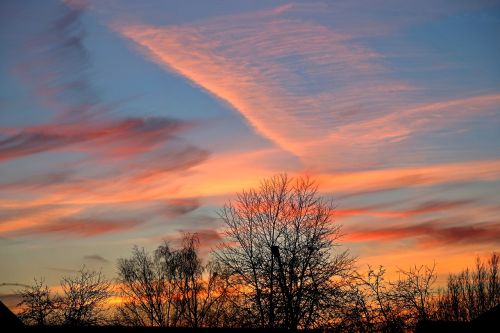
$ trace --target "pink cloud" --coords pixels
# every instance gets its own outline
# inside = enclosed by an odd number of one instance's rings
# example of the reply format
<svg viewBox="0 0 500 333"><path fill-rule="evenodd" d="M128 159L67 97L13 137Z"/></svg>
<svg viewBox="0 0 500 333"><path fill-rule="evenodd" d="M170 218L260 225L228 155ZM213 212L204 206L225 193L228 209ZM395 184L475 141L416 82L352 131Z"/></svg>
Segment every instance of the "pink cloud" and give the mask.
<svg viewBox="0 0 500 333"><path fill-rule="evenodd" d="M216 18L183 25L160 27L141 25L116 25L116 31L134 42L145 56L169 70L186 78L228 104L244 116L257 132L271 140L285 150L301 158L305 166L316 170L360 168L380 165L382 161L397 158L405 152L403 144L416 135L453 126L471 117L494 115L500 102L500 94L481 95L442 101L416 102L413 94L418 88L406 82L389 78L390 70L382 66L383 55L353 40L351 36L313 22L286 18L282 14L292 10L301 10L301 6L286 6L282 9Z"/></svg>
<svg viewBox="0 0 500 333"><path fill-rule="evenodd" d="M29 229L25 229L20 233L25 234L64 234L77 237L88 237L111 233L121 232L132 228L140 223L140 221L134 220L117 220L95 219L80 219L64 218L50 223L44 224Z"/></svg>
<svg viewBox="0 0 500 333"><path fill-rule="evenodd" d="M7 135L0 141L0 160L8 160L46 151L68 149L78 150L74 145L83 144L93 141L89 146L82 145L78 148L89 151L96 151L103 150L106 157L136 155L157 148L163 143L191 125L187 123L167 118L130 118L121 120L103 120L99 122L67 123L42 125L24 128L16 133ZM15 129L3 129L2 132L13 133Z"/></svg>
<svg viewBox="0 0 500 333"><path fill-rule="evenodd" d="M0 209L2 220L0 224L0 235L11 237L38 235L68 235L74 237L93 237L103 234L124 232L137 227L147 228L147 224L153 220L160 221L173 221L177 218L187 215L200 206L196 199L184 198L186 199L158 200L138 200L128 203L117 201L113 203L106 202L87 204L81 200L73 203L45 204L36 203L31 206L23 201L8 204L0 202Z"/></svg>
<svg viewBox="0 0 500 333"><path fill-rule="evenodd" d="M329 192L342 192L351 193L390 190L402 188L426 186L431 186L439 184L452 183L486 181L495 181L500 179L500 160L492 160L490 161L473 161L454 163L446 163L413 167L380 169L361 171L322 173L315 176L322 191Z"/></svg>
<svg viewBox="0 0 500 333"><path fill-rule="evenodd" d="M374 228L361 230L353 230L345 236L345 240L353 242L378 241L394 241L408 239L410 238L415 240L419 246L427 248L453 244L489 244L498 245L500 241L500 223L480 223L469 225L453 225L445 224L440 219L413 225L411 224L400 226Z"/></svg>
<svg viewBox="0 0 500 333"><path fill-rule="evenodd" d="M389 210L385 209L387 205L379 205L363 207L341 208L335 209L333 216L336 218L341 218L351 216L369 216L395 218L405 218L439 212L445 212L462 208L474 203L474 200L448 200L444 201L438 200L432 200L434 201L429 201L419 204L415 207L411 208L395 210Z"/></svg>
<svg viewBox="0 0 500 333"><path fill-rule="evenodd" d="M295 69L300 66L307 76L324 81L333 80L345 80L349 77L372 75L382 70L377 60L380 56L375 52L350 42L349 37L313 23L282 19L272 16L252 16L220 18L191 25L160 28L144 26L119 26L117 30L143 47L147 55L169 69L180 74L229 104L244 115L249 122L257 131L287 150L298 154L303 141L317 135L328 133L329 127L318 127L322 120L333 119L338 105L355 107L359 102L350 96L336 94L339 100L334 104L330 103L333 96L330 92L318 91L303 95L304 90L312 89L309 82ZM389 93L410 88L402 83L378 83L362 90L374 99L381 90ZM323 112L328 108L334 108L328 112Z"/></svg>

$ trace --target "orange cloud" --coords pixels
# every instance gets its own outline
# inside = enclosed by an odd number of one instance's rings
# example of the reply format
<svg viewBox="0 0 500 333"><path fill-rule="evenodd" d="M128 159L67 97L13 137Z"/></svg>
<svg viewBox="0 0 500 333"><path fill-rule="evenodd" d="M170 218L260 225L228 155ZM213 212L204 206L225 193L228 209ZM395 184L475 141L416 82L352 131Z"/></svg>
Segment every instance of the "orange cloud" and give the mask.
<svg viewBox="0 0 500 333"><path fill-rule="evenodd" d="M300 173L299 166L309 170L324 192L356 193L460 182L499 180L500 161L477 161L397 168L375 169L366 160L369 153L382 151L383 145L401 142L415 133L444 126L454 121L489 112L500 103L500 95L496 94L423 104L408 103L408 93L416 89L408 83L386 78L387 71L381 64L382 55L352 40L350 36L315 23L285 18L281 16L295 6L283 6L276 10L210 19L187 25L163 27L117 25L119 33L138 44L148 57L191 81L232 106L245 117L256 130L280 146L250 152L209 155L199 149L189 146L162 154L157 150L170 142L170 138L191 125L163 118L118 120L100 123L96 121L76 122L35 127L17 133L7 128L0 144L0 159L11 159L45 151L67 149L97 153L106 163L118 157L141 157L90 179L74 179L71 173L53 173L56 177L45 179L29 179L0 186L11 191L28 190L38 195L32 200L13 200L12 205L16 207L57 204L81 207L121 203L131 203L230 195L258 184L261 179L279 172ZM444 208L424 206L413 212L383 211L363 211L380 216L402 217ZM280 148L299 156L304 164L283 163L283 155L289 155ZM343 163L349 167L358 162L362 171L338 172L324 171L342 169ZM344 210L341 214L348 215L357 212ZM282 163L268 163L280 159Z"/></svg>
<svg viewBox="0 0 500 333"><path fill-rule="evenodd" d="M148 58L191 81L230 105L244 116L257 132L270 139L280 147L299 157L305 166L318 170L374 167L401 154L403 148L396 154L392 148L413 136L455 125L470 117L494 115L500 104L500 94L482 95L445 101L417 102L412 94L418 88L399 80L391 79L386 75L389 71L381 65L382 55L352 40L351 36L312 22L284 18L283 14L291 10L300 10L301 6L287 6L274 10L216 18L178 26L157 27L142 25L115 25L120 34L136 43Z"/></svg>
<svg viewBox="0 0 500 333"><path fill-rule="evenodd" d="M320 174L315 176L321 189L326 192L362 192L377 191L419 186L430 186L440 184L449 183L483 181L494 181L500 179L500 161L496 160L490 161L475 161L456 163L438 164L418 167L398 168L392 168L355 172L349 172L326 174Z"/></svg>
<svg viewBox="0 0 500 333"><path fill-rule="evenodd" d="M148 178L138 177L133 171L111 177L82 179L78 182L56 182L49 186L31 187L21 184L20 192L38 194L29 200L19 199L5 199L0 202L3 211L19 212L33 209L32 215L18 215L15 220L5 221L1 226L2 233L49 223L57 216L63 217L82 218L77 215L80 210L109 205L148 206L147 203L161 202L162 211L152 210L153 213L163 216L176 216L190 211L198 206L198 201L194 198L204 198L203 203L222 204L221 196L228 197L244 189L255 187L263 178L277 173L276 167L265 163L270 158L279 158L279 151L271 149L237 154L231 153L213 155L203 163L192 166L188 172L181 169L164 172L161 165L152 164L138 174L149 174ZM431 186L448 183L494 181L500 180L500 160L441 164L420 167L398 168L352 172L312 174L313 178L317 181L321 192L348 195L412 187ZM340 209L336 212L338 217L352 216L362 214L373 216L402 218L456 208L469 203L466 201L436 201L425 203L407 211L380 210L376 207L364 207L352 209ZM58 207L51 216L49 208L46 212L37 207L52 207ZM16 191L15 183L7 187L12 194ZM298 174L292 170L289 175Z"/></svg>
<svg viewBox="0 0 500 333"><path fill-rule="evenodd" d="M54 219L59 219L76 214L81 211L81 208L72 206L54 206L32 207L30 208L24 207L24 201L16 203L12 203L9 205L1 204L0 209L4 212L8 210L13 214L10 218L3 218L0 224L0 234L9 234L21 230L35 228L46 223L48 221Z"/></svg>
<svg viewBox="0 0 500 333"><path fill-rule="evenodd" d="M267 158L272 151L258 151L244 154L215 155L204 163L194 167L187 177L179 178L167 174L151 183L136 182L136 178L125 175L122 179L118 178L90 180L76 186L72 184L59 186L52 196L47 195L40 199L31 201L33 205L46 204L58 202L68 204L87 204L126 202L182 198L205 197L220 195L231 195L244 189L256 186L265 177L276 173L276 169L266 167L261 161ZM354 172L314 174L314 177L323 193L360 193L418 186L431 186L436 184L498 180L500 176L500 161L477 161L406 168L394 168Z"/></svg>
<svg viewBox="0 0 500 333"><path fill-rule="evenodd" d="M409 136L414 132L423 130L428 131L437 128L441 128L447 123L457 122L466 117L475 117L480 112L484 114L491 112L500 104L500 94L495 94L491 95L483 95L457 99L441 102L430 103L404 108L398 112L391 113L368 121L363 121L342 127L330 135L330 140L334 141L339 140L343 142L354 142L357 144L372 144L378 141L388 141L395 142L403 140Z"/></svg>
<svg viewBox="0 0 500 333"><path fill-rule="evenodd" d="M240 111L256 130L288 151L299 154L304 139L328 133L329 127L317 127L326 120L333 120L334 110L324 113L325 109L340 108L357 104L356 97L314 90L308 81L296 71L299 66L310 77L320 77L325 81L363 75L371 75L382 70L376 61L380 57L375 52L351 43L348 36L336 33L318 24L276 18L274 15L257 15L251 16L221 18L203 22L197 25L158 28L145 26L118 26L118 31L141 46L152 59L192 81ZM375 98L383 91L390 93L408 89L403 83L377 83L376 87L353 87L353 89L363 89L366 96ZM313 90L304 96L304 91ZM338 101L333 106L331 99Z"/></svg>
<svg viewBox="0 0 500 333"><path fill-rule="evenodd" d="M25 128L0 140L0 161L18 158L27 155L59 149L71 149L76 150L75 145L80 143L80 149L95 152L102 150L106 157L136 155L156 148L165 141L172 139L175 135L189 127L190 124L167 118L130 118L121 120L113 120L91 121L75 123L50 124ZM14 129L4 129L3 132L12 133ZM92 145L88 146L82 145L90 141Z"/></svg>
<svg viewBox="0 0 500 333"><path fill-rule="evenodd" d="M72 203L35 204L22 201L6 203L2 202L0 208L4 216L0 225L0 235L10 237L57 234L78 237L91 237L109 233L125 232L137 226L146 224L154 218L158 218L164 221L172 220L190 213L199 207L197 200L183 199L148 201L139 199L134 202L102 203L94 202L90 204L83 202L83 195Z"/></svg>
<svg viewBox="0 0 500 333"><path fill-rule="evenodd" d="M481 223L470 225L449 225L440 220L435 220L418 224L417 225L395 226L388 228L383 227L356 231L352 231L344 238L351 242L399 240L407 238L415 238L418 245L428 248L445 245L454 244L491 244L495 246L500 245L500 223Z"/></svg>
<svg viewBox="0 0 500 333"><path fill-rule="evenodd" d="M66 219L60 219L53 222L47 223L28 229L23 229L22 233L27 234L53 234L62 233L68 235L72 235L80 237L87 237L99 235L107 233L116 232L127 230L141 223L137 220L126 220L86 219L80 219L68 218Z"/></svg>
<svg viewBox="0 0 500 333"><path fill-rule="evenodd" d="M388 205L380 205L364 207L359 207L340 209L335 209L334 214L335 218L339 218L351 216L359 216L363 215L379 217L404 218L443 211L460 208L468 205L474 202L474 200L451 200L447 201L430 201L420 204L413 208L398 210L390 210L380 209Z"/></svg>

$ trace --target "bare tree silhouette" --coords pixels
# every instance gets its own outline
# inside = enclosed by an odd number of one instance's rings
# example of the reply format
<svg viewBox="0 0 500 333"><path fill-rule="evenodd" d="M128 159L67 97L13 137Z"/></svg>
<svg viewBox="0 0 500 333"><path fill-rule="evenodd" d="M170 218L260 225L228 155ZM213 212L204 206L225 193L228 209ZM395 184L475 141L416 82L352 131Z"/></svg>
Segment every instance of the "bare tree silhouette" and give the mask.
<svg viewBox="0 0 500 333"><path fill-rule="evenodd" d="M33 286L26 285L19 293L22 299L18 306L20 309L19 316L25 324L37 326L61 324L75 326L86 326L103 324L107 322L105 302L110 295L110 283L100 271L92 271L83 266L77 271L76 275L63 277L60 284L63 293L59 295L53 295L43 279L34 279Z"/></svg>
<svg viewBox="0 0 500 333"><path fill-rule="evenodd" d="M49 324L54 320L55 306L54 298L52 296L48 287L45 283L43 278L38 279L34 277L34 284L26 287L18 292L21 297L21 301L17 306L21 309L17 316L27 325L34 325L41 326Z"/></svg>
<svg viewBox="0 0 500 333"><path fill-rule="evenodd" d="M499 254L494 251L486 263L477 258L476 263L475 270L466 269L459 273L449 275L446 289L440 290L437 304L436 317L442 320L465 321L473 320L483 313L500 304L500 289Z"/></svg>
<svg viewBox="0 0 500 333"><path fill-rule="evenodd" d="M354 301L348 302L344 305L356 316L345 316L344 320L348 322L348 327L356 327L356 331L377 332L403 332L413 330L419 320L428 320L434 316L434 293L433 284L436 280L435 267L422 266L413 266L408 270L398 269L399 277L394 281L385 280L386 269L381 265L376 269L370 266L365 274L357 273L351 291Z"/></svg>
<svg viewBox="0 0 500 333"><path fill-rule="evenodd" d="M151 254L144 250L134 247L131 258L118 260L118 280L121 285L121 292L124 302L118 310L118 321L125 324L138 326L187 327L210 327L223 325L227 320L225 309L228 296L226 275L221 271L220 266L213 262L203 265L198 255L199 240L196 234L185 234L182 249L172 250L167 242L161 245Z"/></svg>
<svg viewBox="0 0 500 333"><path fill-rule="evenodd" d="M106 322L105 303L110 295L110 283L100 271L96 271L90 270L83 266L76 275L63 277L61 281L62 295L56 298L56 305L60 316L60 320L64 325L79 326L86 326L102 324Z"/></svg>
<svg viewBox="0 0 500 333"><path fill-rule="evenodd" d="M394 300L396 299L393 288L393 284L385 279L386 269L380 265L377 270L368 265L368 271L364 274L357 274L359 293L363 299L362 305L365 307L362 312L367 314L364 319L366 326L370 332L403 332L405 325L403 315L400 310L399 304Z"/></svg>
<svg viewBox="0 0 500 333"><path fill-rule="evenodd" d="M167 243L161 249L156 251L153 256L146 252L144 248L133 247L132 258L121 258L118 262L118 280L121 285L121 295L124 301L118 311L118 320L128 325L145 326L168 326L175 325L178 319L179 314L173 311L177 308L173 307L174 297L173 273L170 267L173 255Z"/></svg>
<svg viewBox="0 0 500 333"><path fill-rule="evenodd" d="M229 202L219 213L227 228L225 234L227 242L221 245L215 253L217 260L229 271L240 295L244 299L242 311L254 319L254 325L261 327L278 327L290 329L319 327L325 325L340 298L342 279L348 275L353 262L347 251L336 252L335 248L340 237L340 225L334 224L332 219L334 208L331 202L318 196L316 185L307 178L292 179L283 174L263 181L259 188L239 193L235 202Z"/></svg>
<svg viewBox="0 0 500 333"><path fill-rule="evenodd" d="M411 325L413 328L419 320L429 320L433 315L433 296L435 292L433 286L437 277L435 273L435 264L431 267L423 265L411 267L408 271L399 269L400 278L393 284L392 296L399 309L406 314L406 326Z"/></svg>

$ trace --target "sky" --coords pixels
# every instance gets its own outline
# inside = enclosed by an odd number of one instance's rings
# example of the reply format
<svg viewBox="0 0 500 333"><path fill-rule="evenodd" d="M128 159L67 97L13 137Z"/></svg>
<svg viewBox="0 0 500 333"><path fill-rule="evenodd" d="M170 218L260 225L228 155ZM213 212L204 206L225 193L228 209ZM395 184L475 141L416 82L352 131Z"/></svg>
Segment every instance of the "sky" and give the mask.
<svg viewBox="0 0 500 333"><path fill-rule="evenodd" d="M164 239L175 243L184 232L197 232L204 257L220 242L224 227L216 212L240 191L257 186L262 179L282 173L315 179L321 196L332 199L336 206L335 221L343 226L342 246L358 257L359 267L385 265L392 269L435 264L442 282L446 274L474 264L474 259L500 248L500 1L379 1L375 0L323 1L149 1L115 0L0 2L0 283L31 283L34 277L44 277L48 285L56 285L61 277L85 265L115 277L117 258L129 256L133 245L154 249ZM12 287L0 287L0 298L9 304Z"/></svg>

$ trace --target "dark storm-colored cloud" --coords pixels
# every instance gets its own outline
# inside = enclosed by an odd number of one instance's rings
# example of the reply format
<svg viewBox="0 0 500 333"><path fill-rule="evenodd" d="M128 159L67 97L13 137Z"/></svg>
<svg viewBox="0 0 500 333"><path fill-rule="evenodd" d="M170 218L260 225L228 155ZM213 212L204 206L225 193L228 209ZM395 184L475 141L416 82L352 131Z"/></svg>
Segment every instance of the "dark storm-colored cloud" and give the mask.
<svg viewBox="0 0 500 333"><path fill-rule="evenodd" d="M62 218L46 224L35 226L24 231L23 233L40 234L63 234L78 237L91 237L109 233L120 232L132 229L134 227L140 224L141 222L137 220L123 220L101 219L97 218L93 219L89 218L88 219L80 218L82 219L74 218Z"/></svg>
<svg viewBox="0 0 500 333"><path fill-rule="evenodd" d="M364 215L386 217L395 217L404 218L426 214L448 211L468 206L478 200L471 199L464 199L462 200L432 200L423 202L416 205L416 206L404 209L391 209L391 206L401 204L401 202L396 202L381 204L358 207L342 208L337 208L334 212L334 217L357 216Z"/></svg>
<svg viewBox="0 0 500 333"><path fill-rule="evenodd" d="M198 199L194 198L185 198L181 199L173 199L168 201L168 205L162 210L166 216L175 216L184 215L189 213L195 210L200 207L200 203Z"/></svg>
<svg viewBox="0 0 500 333"><path fill-rule="evenodd" d="M92 261L94 262L105 263L105 264L109 263L109 261L100 255L96 254L92 254L94 255L88 255L84 256L84 260Z"/></svg>
<svg viewBox="0 0 500 333"><path fill-rule="evenodd" d="M416 206L415 208L407 210L406 213L409 215L417 215L435 212L440 211L452 210L461 207L469 205L475 202L477 200L469 199L465 199L463 200L433 200L424 202Z"/></svg>
<svg viewBox="0 0 500 333"><path fill-rule="evenodd" d="M74 138L52 134L37 132L39 133L31 133L23 131L14 135L0 139L0 161L12 159L28 155L51 150L76 142L78 138Z"/></svg>
<svg viewBox="0 0 500 333"><path fill-rule="evenodd" d="M74 124L53 124L22 129L18 133L11 135L0 135L0 161L13 159L37 153L55 150L63 150L74 149L74 144L81 144L80 149L88 151L101 151L105 154L128 156L139 154L158 147L162 143L169 139L173 139L176 134L192 126L192 124L165 117L156 117L152 118L133 118Z"/></svg>
<svg viewBox="0 0 500 333"><path fill-rule="evenodd" d="M388 227L374 228L362 230L353 230L347 233L346 239L350 241L384 241L407 239L415 239L418 245L426 247L431 247L452 244L456 245L461 244L465 245L472 244L491 244L500 245L500 222L487 222L468 225L450 225L445 221L437 219L418 224L393 227Z"/></svg>
<svg viewBox="0 0 500 333"><path fill-rule="evenodd" d="M490 223L481 223L469 225L447 227L438 229L432 234L430 238L421 242L422 246L431 247L436 245L455 244L493 244L497 246L500 245L500 222L494 222Z"/></svg>
<svg viewBox="0 0 500 333"><path fill-rule="evenodd" d="M201 243L213 245L221 241L222 237L219 232L216 231L218 230L210 229L200 229L196 230L192 230L189 232L194 233L199 237ZM186 232L188 231L184 231L182 232Z"/></svg>
<svg viewBox="0 0 500 333"><path fill-rule="evenodd" d="M221 243L223 238L221 234L217 230L213 229L199 229L190 231L198 236L200 243L200 248L202 256L206 256Z"/></svg>
<svg viewBox="0 0 500 333"><path fill-rule="evenodd" d="M223 236L215 229L208 229L203 227L197 228L194 226L190 226L190 227L177 230L177 233L171 233L159 238L154 238L155 241L166 241L173 244L174 247L178 247L182 246L182 240L185 235L196 235L199 241L199 248L202 256L204 257L208 255L212 249L214 249L217 245L221 243Z"/></svg>

